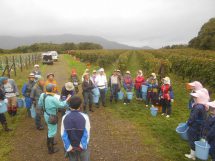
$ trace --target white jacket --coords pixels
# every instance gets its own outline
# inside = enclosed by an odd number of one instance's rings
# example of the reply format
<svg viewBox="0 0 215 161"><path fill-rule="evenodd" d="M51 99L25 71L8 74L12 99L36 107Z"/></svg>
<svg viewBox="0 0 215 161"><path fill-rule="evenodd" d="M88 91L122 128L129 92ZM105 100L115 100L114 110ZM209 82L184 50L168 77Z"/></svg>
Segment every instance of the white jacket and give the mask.
<svg viewBox="0 0 215 161"><path fill-rule="evenodd" d="M96 85L97 85L99 89L103 89L107 87L107 80L106 75L99 75L101 74L97 75L96 80L95 78Z"/></svg>

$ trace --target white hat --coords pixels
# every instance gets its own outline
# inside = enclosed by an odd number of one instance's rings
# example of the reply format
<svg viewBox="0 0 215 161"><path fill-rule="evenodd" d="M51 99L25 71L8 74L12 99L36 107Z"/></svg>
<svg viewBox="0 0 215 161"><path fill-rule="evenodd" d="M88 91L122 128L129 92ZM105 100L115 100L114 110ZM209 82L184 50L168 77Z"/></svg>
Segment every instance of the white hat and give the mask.
<svg viewBox="0 0 215 161"><path fill-rule="evenodd" d="M39 67L39 65L37 64L35 64L34 67Z"/></svg>
<svg viewBox="0 0 215 161"><path fill-rule="evenodd" d="M121 72L118 68L117 72Z"/></svg>
<svg viewBox="0 0 215 161"><path fill-rule="evenodd" d="M67 82L66 84L65 82L65 87L67 91L72 91L74 88L74 86L72 82Z"/></svg>
<svg viewBox="0 0 215 161"><path fill-rule="evenodd" d="M215 108L215 101L211 101L213 102L208 102L207 105L212 108Z"/></svg>
<svg viewBox="0 0 215 161"><path fill-rule="evenodd" d="M95 70L93 70L93 73L97 73L97 71Z"/></svg>
<svg viewBox="0 0 215 161"><path fill-rule="evenodd" d="M130 71L126 71L126 74L131 74Z"/></svg>
<svg viewBox="0 0 215 161"><path fill-rule="evenodd" d="M204 105L208 103L209 99L209 95L204 91L206 90L197 90L196 92L189 94L192 96L197 98L197 102L195 103L203 104L204 104Z"/></svg>
<svg viewBox="0 0 215 161"><path fill-rule="evenodd" d="M151 77L152 75L155 80L156 78L156 74L155 73L151 73Z"/></svg>
<svg viewBox="0 0 215 161"><path fill-rule="evenodd" d="M34 73L30 73L28 77L31 78L35 78L35 74Z"/></svg>
<svg viewBox="0 0 215 161"><path fill-rule="evenodd" d="M99 72L104 72L104 68L100 68Z"/></svg>
<svg viewBox="0 0 215 161"><path fill-rule="evenodd" d="M169 84L170 85L171 84L170 79L169 77L165 77L164 79L163 77L164 84Z"/></svg>
<svg viewBox="0 0 215 161"><path fill-rule="evenodd" d="M201 83L197 81L193 81L195 82L188 83L192 88L193 86L195 91L198 90L202 89L203 87Z"/></svg>

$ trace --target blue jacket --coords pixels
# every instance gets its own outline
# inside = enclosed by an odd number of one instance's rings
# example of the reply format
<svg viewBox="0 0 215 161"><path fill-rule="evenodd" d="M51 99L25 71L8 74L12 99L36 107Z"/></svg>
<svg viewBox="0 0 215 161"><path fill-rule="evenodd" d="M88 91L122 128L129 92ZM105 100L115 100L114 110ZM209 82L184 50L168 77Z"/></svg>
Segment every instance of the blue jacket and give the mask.
<svg viewBox="0 0 215 161"><path fill-rule="evenodd" d="M61 130L61 137L63 141L65 150L68 152L75 149L80 148L84 150L86 150L87 149L90 137L90 124L89 117L85 114L76 110L72 111L68 111L64 116L62 119Z"/></svg>
<svg viewBox="0 0 215 161"><path fill-rule="evenodd" d="M203 131L204 131L204 135L209 143L209 144L213 144L215 147L215 117L209 116L207 120L205 121Z"/></svg>
<svg viewBox="0 0 215 161"><path fill-rule="evenodd" d="M201 104L195 104L192 109L190 115L190 116L187 122L188 126L194 130L198 130L197 131L201 130L202 127L204 122L206 119L207 113L205 109L205 106Z"/></svg>

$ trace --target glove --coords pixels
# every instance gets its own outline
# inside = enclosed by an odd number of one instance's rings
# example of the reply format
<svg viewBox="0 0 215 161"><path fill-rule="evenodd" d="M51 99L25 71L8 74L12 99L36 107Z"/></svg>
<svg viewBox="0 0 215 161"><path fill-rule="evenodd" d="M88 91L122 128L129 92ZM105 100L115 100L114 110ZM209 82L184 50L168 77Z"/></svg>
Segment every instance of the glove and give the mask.
<svg viewBox="0 0 215 161"><path fill-rule="evenodd" d="M172 104L174 101L174 99L171 99Z"/></svg>

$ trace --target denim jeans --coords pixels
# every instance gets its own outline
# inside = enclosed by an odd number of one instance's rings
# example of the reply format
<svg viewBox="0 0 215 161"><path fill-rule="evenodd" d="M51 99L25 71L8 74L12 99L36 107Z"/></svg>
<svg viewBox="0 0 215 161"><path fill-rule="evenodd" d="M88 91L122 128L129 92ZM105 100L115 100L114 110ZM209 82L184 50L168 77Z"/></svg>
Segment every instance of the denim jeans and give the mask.
<svg viewBox="0 0 215 161"><path fill-rule="evenodd" d="M99 89L100 93L100 98L99 103L101 101L103 106L105 106L106 100L106 89Z"/></svg>
<svg viewBox="0 0 215 161"><path fill-rule="evenodd" d="M118 98L117 92L118 94L119 88L118 84L114 84L112 85L111 86L111 91L110 100L112 103L113 97L116 102Z"/></svg>
<svg viewBox="0 0 215 161"><path fill-rule="evenodd" d="M88 150L85 150L81 151L77 151L68 153L69 156L69 160L72 161L80 161L78 160L83 161L90 161L90 155Z"/></svg>

